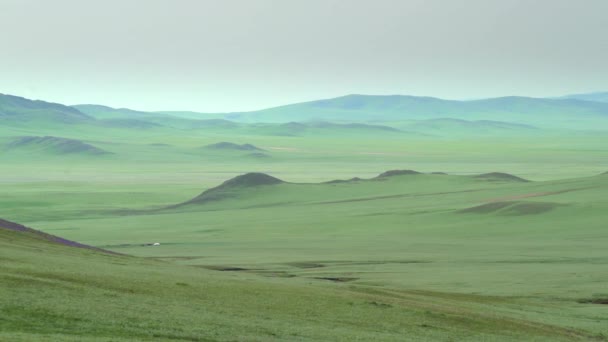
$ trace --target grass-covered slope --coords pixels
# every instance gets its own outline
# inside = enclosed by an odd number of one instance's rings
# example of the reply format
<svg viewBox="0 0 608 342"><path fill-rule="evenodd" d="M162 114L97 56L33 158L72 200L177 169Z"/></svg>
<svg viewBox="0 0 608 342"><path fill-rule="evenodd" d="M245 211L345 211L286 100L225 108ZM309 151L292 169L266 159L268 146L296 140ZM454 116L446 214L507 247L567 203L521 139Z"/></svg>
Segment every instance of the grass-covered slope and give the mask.
<svg viewBox="0 0 608 342"><path fill-rule="evenodd" d="M62 232L66 237L118 252L169 261L199 270L209 279L225 277L248 284L249 293L256 293L255 304L272 311L275 307L263 305L265 293L302 290L317 299L299 300L301 293L291 291L288 299L274 293L276 313L257 313L269 317L268 324L301 328L299 318L314 324L317 339L408 340L507 340L606 340L608 318L603 300L608 297L604 285L608 281L605 225L607 178L602 176L530 183L499 172L482 177L419 173L405 170L388 172L381 177L318 184L285 182L265 174L247 174L228 180L221 186L206 191L190 203L164 210L101 213L91 216L71 216L63 220L38 218L38 225L48 232ZM248 313L250 297L239 298L240 294L224 284L225 291L234 297L222 304L225 315ZM363 324L361 328L350 326L351 332L332 335L323 328L338 321L338 326ZM365 307L356 299L363 293L374 296ZM334 291L346 304L324 297L326 291ZM419 323L418 319L427 315L436 318L434 322ZM188 283L195 292L202 289L172 274L176 281ZM510 325L513 319L526 325L530 330ZM538 334L539 323L553 336ZM281 339L290 339L279 329L272 331ZM242 301L241 308L235 311L231 303ZM374 333L366 331L368 315ZM418 329L428 329L429 336L418 334ZM479 324L469 324L473 317L480 317ZM150 242L161 242L159 247L145 246ZM468 336L456 331L464 326ZM402 327L394 331L393 322ZM290 311L296 301L298 309ZM168 288L171 284L158 280ZM449 317L458 317L459 323Z"/></svg>
<svg viewBox="0 0 608 342"><path fill-rule="evenodd" d="M0 340L12 341L231 341L238 340L261 341L305 340L418 341L480 340L493 341L550 340L559 341L588 339L592 336L581 330L563 328L540 321L528 320L511 310L496 311L496 305L521 307L517 300L471 295L459 295L427 291L383 290L364 287L308 285L302 282L284 282L277 278L258 279L234 278L229 273L105 253L89 249L77 248L40 238L34 232L10 229L12 223L0 220Z"/></svg>

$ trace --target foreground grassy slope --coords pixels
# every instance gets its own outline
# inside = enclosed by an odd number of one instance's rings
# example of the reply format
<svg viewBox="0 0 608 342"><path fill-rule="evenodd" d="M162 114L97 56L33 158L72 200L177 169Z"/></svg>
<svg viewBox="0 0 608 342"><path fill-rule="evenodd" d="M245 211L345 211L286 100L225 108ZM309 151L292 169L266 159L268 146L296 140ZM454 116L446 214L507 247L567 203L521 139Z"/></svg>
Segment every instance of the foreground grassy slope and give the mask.
<svg viewBox="0 0 608 342"><path fill-rule="evenodd" d="M316 284L288 283L271 279L266 280L239 278L203 269L104 253L55 243L30 232L18 232L0 227L0 339L14 341L54 340L59 341L191 341L242 340L260 341L283 340L342 340L346 341L391 340L397 341L444 340L585 340L592 336L582 330L567 329L520 317L518 313L524 307L515 299L441 293L426 291L383 290L357 286L320 286ZM496 311L496 305L506 308Z"/></svg>
<svg viewBox="0 0 608 342"><path fill-rule="evenodd" d="M159 210L160 197L150 211L130 210L127 202L119 209L89 213L90 219L79 215L37 219L37 226L73 239L119 252L201 268L239 280L255 282L272 282L289 286L349 287L362 288L379 293L432 293L449 298L494 298L505 301L484 309L485 314L500 315L510 312L523 319L585 332L598 338L608 333L606 305L593 304L608 296L604 285L608 283L605 223L608 183L607 175L545 182L525 182L499 173L483 177L407 173L400 175L364 180L318 184L286 183L263 177L263 184L229 181L218 189L208 191L186 205ZM148 248L144 245L160 241L161 246Z"/></svg>

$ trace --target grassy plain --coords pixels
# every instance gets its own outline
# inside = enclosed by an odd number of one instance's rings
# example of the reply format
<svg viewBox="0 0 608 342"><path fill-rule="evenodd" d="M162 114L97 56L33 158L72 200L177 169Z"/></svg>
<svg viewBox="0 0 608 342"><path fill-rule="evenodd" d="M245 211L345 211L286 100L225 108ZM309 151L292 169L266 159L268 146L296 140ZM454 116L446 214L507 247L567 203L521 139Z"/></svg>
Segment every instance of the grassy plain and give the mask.
<svg viewBox="0 0 608 342"><path fill-rule="evenodd" d="M608 297L606 213L608 206L608 171L608 144L602 131L527 130L495 135L469 134L471 128L453 127L440 136L407 132L408 123L394 123L405 132L326 125L295 132L293 126L251 126L180 129L158 126L136 129L114 122L102 129L91 124L0 126L0 190L0 217L83 243L130 255L114 256L56 245L24 234L0 230L0 339L81 341L182 340L430 340L607 340L608 306L597 303ZM63 152L43 146L13 149L6 147L17 137L48 135L77 140L111 153L100 155ZM240 186L223 189L221 199L172 208L233 177L249 172L264 172L287 182L274 185ZM224 141L258 146L270 157L258 158L246 151L203 148ZM514 174L533 182L477 178L473 175L496 171ZM390 169L412 169L426 173L445 172L449 175L423 174L373 178ZM320 184L327 181L360 177L360 181Z"/></svg>

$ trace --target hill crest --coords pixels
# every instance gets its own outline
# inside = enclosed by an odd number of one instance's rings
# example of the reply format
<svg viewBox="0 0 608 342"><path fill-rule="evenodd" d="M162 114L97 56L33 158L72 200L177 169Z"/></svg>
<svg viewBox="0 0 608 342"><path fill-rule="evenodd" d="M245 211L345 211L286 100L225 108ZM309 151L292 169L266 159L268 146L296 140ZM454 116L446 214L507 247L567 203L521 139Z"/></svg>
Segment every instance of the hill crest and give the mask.
<svg viewBox="0 0 608 342"><path fill-rule="evenodd" d="M228 180L217 186L204 191L199 195L185 202L175 205L167 207L167 209L179 207L191 204L200 204L232 197L235 195L231 193L231 190L238 189L281 184L286 182L264 173L252 172L237 176Z"/></svg>

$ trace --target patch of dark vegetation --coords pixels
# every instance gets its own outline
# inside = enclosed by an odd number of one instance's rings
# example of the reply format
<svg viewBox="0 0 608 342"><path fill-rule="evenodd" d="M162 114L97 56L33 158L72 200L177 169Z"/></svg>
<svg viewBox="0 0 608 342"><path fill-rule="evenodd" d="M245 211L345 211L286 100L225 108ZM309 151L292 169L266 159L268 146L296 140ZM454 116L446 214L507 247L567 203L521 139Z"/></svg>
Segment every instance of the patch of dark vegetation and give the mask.
<svg viewBox="0 0 608 342"><path fill-rule="evenodd" d="M352 260L335 260L331 261L318 261L325 266L329 267L330 266L338 265L343 266L351 266L374 265L397 264L414 264L425 263L429 263L432 261L418 260L362 260L358 261L356 260L350 261Z"/></svg>
<svg viewBox="0 0 608 342"><path fill-rule="evenodd" d="M289 263L286 263L286 265L294 267L303 269L320 268L325 267L325 265L320 263L310 262L293 262Z"/></svg>
<svg viewBox="0 0 608 342"><path fill-rule="evenodd" d="M200 266L200 267L211 270L218 271L230 271L234 272L245 271L249 271L249 269L239 267L231 266L211 265L206 265L204 266Z"/></svg>
<svg viewBox="0 0 608 342"><path fill-rule="evenodd" d="M412 170L390 170L385 172L384 172L377 176L376 178L383 178L395 176L406 175L417 175L422 173Z"/></svg>
<svg viewBox="0 0 608 342"><path fill-rule="evenodd" d="M193 260L205 258L205 256L156 256L152 257L144 257L148 259L159 260L164 260L168 261L173 260L171 261L182 260Z"/></svg>
<svg viewBox="0 0 608 342"><path fill-rule="evenodd" d="M274 185L284 183L282 180L263 173L248 173L243 175L238 176L226 181L217 187L206 190L198 196L186 202L172 206L167 207L167 209L174 208L190 204L200 204L213 201L216 201L234 196L229 191L236 188L242 188L259 186Z"/></svg>
<svg viewBox="0 0 608 342"><path fill-rule="evenodd" d="M220 150L228 150L249 151L264 151L264 150L255 146L251 144L238 144L230 142L220 142L218 143L212 144L204 146L205 149Z"/></svg>
<svg viewBox="0 0 608 342"><path fill-rule="evenodd" d="M438 175L448 175L447 173L443 172L431 172L431 174Z"/></svg>
<svg viewBox="0 0 608 342"><path fill-rule="evenodd" d="M608 297L599 297L597 298L590 298L582 299L578 300L579 303L586 304L591 304L608 305Z"/></svg>
<svg viewBox="0 0 608 342"><path fill-rule="evenodd" d="M117 253L95 247L83 244L46 233L12 222L0 219L0 229L5 229L20 232L27 233L34 237L48 241L68 246L93 250L105 253L119 255L119 253Z"/></svg>
<svg viewBox="0 0 608 342"><path fill-rule="evenodd" d="M475 178L488 181L499 181L522 182L530 182L530 181L507 173L495 172L490 172L492 173L487 173L474 176L474 178Z"/></svg>
<svg viewBox="0 0 608 342"><path fill-rule="evenodd" d="M7 150L30 148L34 148L38 150L50 152L57 154L74 154L97 155L106 155L111 153L109 152L78 140L49 136L23 136L15 139L6 145Z"/></svg>
<svg viewBox="0 0 608 342"><path fill-rule="evenodd" d="M608 258L604 257L590 258L566 258L562 257L562 258L529 259L509 260L499 260L487 261L483 263L496 264L583 264L587 265L592 264L608 264Z"/></svg>
<svg viewBox="0 0 608 342"><path fill-rule="evenodd" d="M288 273L284 271L272 271L268 270L270 271L255 271L254 273L265 277L280 278L292 278L296 277L296 275Z"/></svg>
<svg viewBox="0 0 608 342"><path fill-rule="evenodd" d="M392 306L391 304L383 303L375 301L369 301L371 302L367 302L367 304L378 307L383 308L391 308Z"/></svg>
<svg viewBox="0 0 608 342"><path fill-rule="evenodd" d="M490 202L492 203L488 203L465 209L459 210L459 212L464 213L477 213L482 214L495 212L499 210L507 207L513 204L515 202Z"/></svg>
<svg viewBox="0 0 608 342"><path fill-rule="evenodd" d="M508 215L518 216L525 215L534 215L544 213L552 210L557 207L565 205L563 204L548 202L522 202L511 206L501 211L501 214Z"/></svg>
<svg viewBox="0 0 608 342"><path fill-rule="evenodd" d="M469 213L484 214L495 213L507 216L515 216L534 215L544 213L552 210L560 206L564 206L564 204L548 202L535 202L513 201L505 201L501 202L492 202L469 208L464 209L457 211L460 213Z"/></svg>
<svg viewBox="0 0 608 342"><path fill-rule="evenodd" d="M324 280L341 283L344 282L349 282L354 281L359 279L360 278L348 277L316 277L313 279Z"/></svg>

